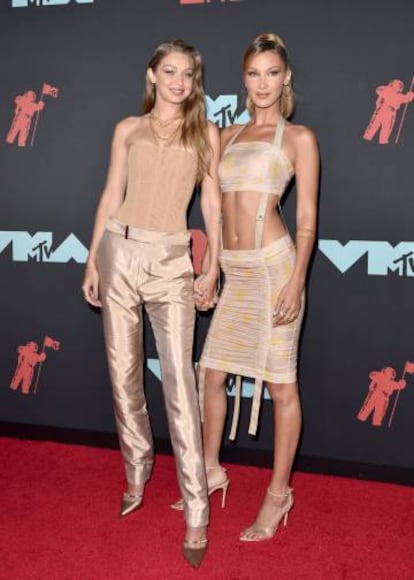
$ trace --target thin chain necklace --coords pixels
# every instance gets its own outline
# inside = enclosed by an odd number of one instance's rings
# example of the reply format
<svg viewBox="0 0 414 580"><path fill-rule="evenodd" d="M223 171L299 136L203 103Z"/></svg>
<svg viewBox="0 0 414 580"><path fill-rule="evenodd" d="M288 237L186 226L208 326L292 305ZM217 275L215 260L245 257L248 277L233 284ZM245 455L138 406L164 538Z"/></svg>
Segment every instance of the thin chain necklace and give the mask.
<svg viewBox="0 0 414 580"><path fill-rule="evenodd" d="M152 116L150 114L149 119L149 123L151 131L155 137L156 141L160 141L165 142L172 141L178 132L181 128L182 122L182 118L175 129L166 136L160 134L155 128L153 122Z"/></svg>
<svg viewBox="0 0 414 580"><path fill-rule="evenodd" d="M154 122L157 125L161 128L162 128L166 127L170 125L175 121L179 119L182 119L182 116L180 115L175 116L165 121L161 121L161 120L152 110L150 113L150 117Z"/></svg>

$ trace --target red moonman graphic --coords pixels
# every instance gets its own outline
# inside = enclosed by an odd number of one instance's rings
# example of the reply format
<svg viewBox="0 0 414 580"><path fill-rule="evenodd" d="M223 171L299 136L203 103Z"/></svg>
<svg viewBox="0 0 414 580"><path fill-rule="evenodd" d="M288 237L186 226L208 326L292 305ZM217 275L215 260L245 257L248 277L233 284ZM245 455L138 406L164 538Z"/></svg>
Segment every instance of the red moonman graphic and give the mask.
<svg viewBox="0 0 414 580"><path fill-rule="evenodd" d="M7 135L6 140L7 143L12 144L18 136L18 146L23 148L26 144L30 129L33 116L37 112L41 111L44 107L44 102L41 100L36 103L36 93L30 90L21 95L16 97L15 100L16 105L14 118L10 129Z"/></svg>
<svg viewBox="0 0 414 580"><path fill-rule="evenodd" d="M34 127L30 144L32 147L37 127L39 116L45 105L44 100L44 96L49 96L54 98L58 97L59 90L44 82L40 99L37 103L36 100L36 93L31 90L27 91L22 95L18 95L15 99L16 106L12 123L6 138L6 143L13 144L17 136L19 148L26 145L34 115L36 115Z"/></svg>
<svg viewBox="0 0 414 580"><path fill-rule="evenodd" d="M389 82L387 86L377 86L376 93L378 96L376 102L376 108L372 116L368 126L362 138L371 141L375 135L379 130L379 144L388 144L395 123L397 111L404 103L406 106L400 124L395 142L397 143L398 141L408 104L414 99L414 94L412 91L414 80L414 76L411 83L410 89L407 93L403 94L404 85L402 81L397 79Z"/></svg>
<svg viewBox="0 0 414 580"><path fill-rule="evenodd" d="M403 378L398 381L395 380L396 372L392 367L386 367L379 371L372 371L369 375L371 381L369 385L369 391L361 408L356 417L361 421L366 421L371 413L373 413L372 422L372 426L381 427L389 404L390 395L396 390L398 393L406 387L406 382ZM406 372L410 372L407 368L407 362L404 372L404 376ZM396 404L395 402L392 414L394 414ZM388 426L390 426L392 419L392 415L390 421ZM410 363L413 367L414 372L414 363Z"/></svg>
<svg viewBox="0 0 414 580"><path fill-rule="evenodd" d="M191 247L192 259L194 271L195 274L198 275L202 272L202 266L203 260L207 247L207 236L202 230L198 229L190 229L192 242Z"/></svg>
<svg viewBox="0 0 414 580"><path fill-rule="evenodd" d="M18 356L17 366L13 377L10 384L11 390L17 390L21 384L22 394L29 394L33 379L34 371L37 364L39 365L33 392L36 395L42 364L46 359L45 348L51 348L57 352L60 348L61 343L47 336L44 338L42 351L38 353L38 343L31 341L17 348Z"/></svg>

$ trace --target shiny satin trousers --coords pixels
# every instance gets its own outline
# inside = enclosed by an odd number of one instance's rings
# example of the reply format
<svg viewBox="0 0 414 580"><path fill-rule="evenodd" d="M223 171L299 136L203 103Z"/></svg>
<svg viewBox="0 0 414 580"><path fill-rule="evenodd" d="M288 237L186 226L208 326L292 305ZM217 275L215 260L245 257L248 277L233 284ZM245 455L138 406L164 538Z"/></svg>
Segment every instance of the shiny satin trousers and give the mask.
<svg viewBox="0 0 414 580"><path fill-rule="evenodd" d="M154 232L131 227L110 219L98 249L97 259L106 348L113 393L116 424L128 482L133 485L146 483L150 476L153 463L153 443L143 384L143 338L142 310L144 306L150 320L160 361L163 391L171 440L175 457L179 484L184 504L185 520L190 527L207 526L209 514L206 481L202 449L200 417L192 359L195 314L193 295L193 270L189 252L189 234Z"/></svg>

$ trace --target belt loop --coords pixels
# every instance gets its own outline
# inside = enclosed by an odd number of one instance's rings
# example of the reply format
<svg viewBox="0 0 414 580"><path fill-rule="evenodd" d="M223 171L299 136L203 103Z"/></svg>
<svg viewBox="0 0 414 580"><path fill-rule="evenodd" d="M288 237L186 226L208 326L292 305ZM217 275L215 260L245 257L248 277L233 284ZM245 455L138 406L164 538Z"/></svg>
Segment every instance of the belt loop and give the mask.
<svg viewBox="0 0 414 580"><path fill-rule="evenodd" d="M126 225L125 230L125 239L128 239L129 227L130 226Z"/></svg>

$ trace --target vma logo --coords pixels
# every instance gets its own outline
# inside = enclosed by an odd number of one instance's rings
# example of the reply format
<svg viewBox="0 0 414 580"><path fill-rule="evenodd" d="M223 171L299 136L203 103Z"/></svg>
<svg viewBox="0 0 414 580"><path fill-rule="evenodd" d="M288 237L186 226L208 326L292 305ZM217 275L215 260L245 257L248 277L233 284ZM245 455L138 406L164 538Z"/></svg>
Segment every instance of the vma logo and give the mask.
<svg viewBox="0 0 414 580"><path fill-rule="evenodd" d="M249 113L246 109L239 113L238 99L238 95L221 95L215 99L214 99L209 96L206 96L206 103L208 120L217 124L220 129L236 123L243 124L247 123L250 119Z"/></svg>
<svg viewBox="0 0 414 580"><path fill-rule="evenodd" d="M85 263L88 255L88 250L72 232L57 248L53 249L53 234L50 232L38 232L32 236L28 232L18 231L4 231L0 233L0 254L4 252L7 247L11 245L12 260L16 262L26 262L31 261L53 263L66 263L72 260L78 263Z"/></svg>
<svg viewBox="0 0 414 580"><path fill-rule="evenodd" d="M89 4L94 3L94 0L12 0L11 5L12 3L12 8L24 8L28 7L32 5L39 6L59 6L71 4Z"/></svg>
<svg viewBox="0 0 414 580"><path fill-rule="evenodd" d="M66 263L72 260L81 264L85 263L88 255L88 250L73 233L67 236L65 240L57 247L53 247L53 232L38 232L32 235L24 231L0 231L0 256L7 248L11 248L11 257L13 262L27 262ZM207 236L201 229L191 229L191 246L192 260L195 274L200 274L202 270L202 264L207 245Z"/></svg>
<svg viewBox="0 0 414 580"><path fill-rule="evenodd" d="M401 242L394 246L385 241L360 241L352 240L343 245L338 240L320 240L318 245L319 249L336 267L342 273L344 273L363 257L367 256L367 275L387 276L390 272L394 272L399 276L404 276L409 277L414 276L414 242Z"/></svg>

